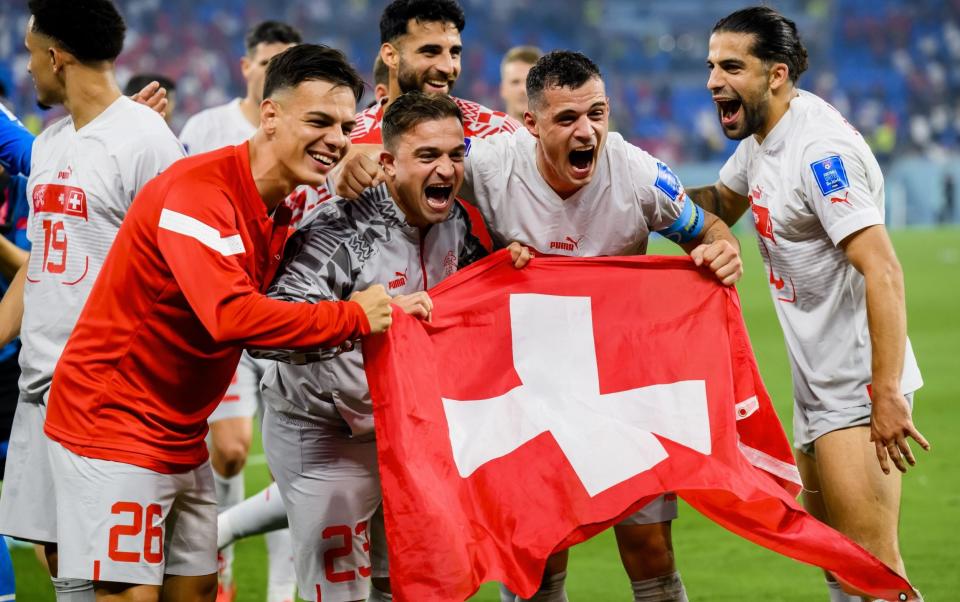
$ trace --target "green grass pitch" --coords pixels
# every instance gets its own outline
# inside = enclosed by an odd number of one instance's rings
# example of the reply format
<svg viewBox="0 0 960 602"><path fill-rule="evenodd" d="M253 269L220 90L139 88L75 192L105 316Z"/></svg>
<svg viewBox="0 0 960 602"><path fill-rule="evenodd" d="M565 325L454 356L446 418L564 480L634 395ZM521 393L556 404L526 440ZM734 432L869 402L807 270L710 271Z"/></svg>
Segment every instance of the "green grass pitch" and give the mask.
<svg viewBox="0 0 960 602"><path fill-rule="evenodd" d="M960 459L960 304L960 229L898 231L892 236L906 276L910 336L926 382L916 399L915 422L932 444L932 453L919 453L918 466L905 477L901 523L901 543L911 580L920 588L928 602L960 601L960 545L954 537L960 535L960 472L954 464ZM677 558L691 601L725 601L802 602L827 599L820 571L780 556L738 538L683 505L673 529ZM767 289L763 267L750 233L742 233L746 268L740 290L744 311L762 373L784 424L789 425L791 413L790 379L783 342ZM632 597L609 531L572 549L567 589L572 601L628 601ZM235 571L239 588L239 602L264 602L266 581L266 557L262 536L237 544ZM18 600L33 602L54 601L49 583L34 559L32 550L15 549ZM248 495L266 485L268 479L258 442L254 442L253 463L246 471ZM473 600L497 602L496 586L488 583ZM651 252L671 252L668 243L655 245Z"/></svg>

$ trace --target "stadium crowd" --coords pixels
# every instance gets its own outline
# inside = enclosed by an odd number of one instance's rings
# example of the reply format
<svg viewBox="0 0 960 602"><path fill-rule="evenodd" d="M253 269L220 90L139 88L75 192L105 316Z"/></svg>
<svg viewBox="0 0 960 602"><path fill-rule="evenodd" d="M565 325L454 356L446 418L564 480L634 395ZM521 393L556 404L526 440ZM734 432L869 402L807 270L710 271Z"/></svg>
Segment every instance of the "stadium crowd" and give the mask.
<svg viewBox="0 0 960 602"><path fill-rule="evenodd" d="M527 0L469 0L463 3L471 25L465 32L464 78L458 84L458 92L487 106L498 107L499 61L508 48L525 43L543 48L575 48L594 58L608 76L613 125L631 141L672 162L723 160L732 149L713 119L713 107L702 90L706 41L701 33L713 26L712 13L693 0L641 3L622 0L577 0L564 4L564 11L542 11L538 2ZM805 32L812 65L804 86L835 105L870 142L881 163L905 154L918 153L935 158L960 150L960 111L949 101L960 93L960 8L955 0L921 0L916 2L851 0L784 0L776 5L794 17ZM133 73L164 73L176 81L180 104L172 123L175 131L196 111L225 102L244 87L235 59L242 51L246 25L269 18L297 24L307 39L341 48L369 80L378 39L376 27L382 3L369 1L227 0L123 0L120 4L130 26L125 49L118 62L118 76L122 83ZM33 123L33 88L23 69L25 57L19 33L29 18L22 3L6 2L0 5L0 82L8 89L8 100L28 124ZM737 8L735 1L716 4L716 11Z"/></svg>

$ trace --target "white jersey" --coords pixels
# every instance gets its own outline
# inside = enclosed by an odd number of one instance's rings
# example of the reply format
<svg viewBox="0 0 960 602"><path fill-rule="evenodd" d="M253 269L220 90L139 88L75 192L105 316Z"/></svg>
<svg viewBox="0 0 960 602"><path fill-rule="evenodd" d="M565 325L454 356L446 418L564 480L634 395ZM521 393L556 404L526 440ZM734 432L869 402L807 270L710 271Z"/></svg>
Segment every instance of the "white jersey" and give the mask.
<svg viewBox="0 0 960 602"><path fill-rule="evenodd" d="M56 364L128 209L135 196L148 181L183 155L183 149L160 115L122 95L91 122L77 131L69 116L51 125L35 140L28 187L31 203L27 230L32 246L24 290L24 312L21 330L21 392L25 399L38 399L46 393Z"/></svg>
<svg viewBox="0 0 960 602"><path fill-rule="evenodd" d="M689 217L692 206L679 181L666 165L639 148L628 143L617 133L608 134L591 182L564 200L547 184L536 165L536 139L524 128L513 134L500 134L481 139L472 139L464 170L465 177L460 196L475 205L481 212L496 246L504 246L515 240L532 247L541 253L574 256L599 256L644 254L650 232L666 230Z"/></svg>
<svg viewBox="0 0 960 602"><path fill-rule="evenodd" d="M241 111L239 97L226 104L206 109L189 118L181 131L180 138L188 154L194 155L211 151L226 146L238 145L252 137L256 130L256 126L250 123Z"/></svg>
<svg viewBox="0 0 960 602"><path fill-rule="evenodd" d="M871 379L871 348L867 320L864 277L852 266L838 245L847 237L867 227L884 223L884 184L881 170L864 139L832 106L816 96L802 90L761 145L751 136L743 140L720 172L720 181L734 192L748 197L754 217L759 245L767 271L770 290L785 338L791 363L796 403L816 412L868 404ZM912 350L907 340L901 391L908 394L923 385Z"/></svg>

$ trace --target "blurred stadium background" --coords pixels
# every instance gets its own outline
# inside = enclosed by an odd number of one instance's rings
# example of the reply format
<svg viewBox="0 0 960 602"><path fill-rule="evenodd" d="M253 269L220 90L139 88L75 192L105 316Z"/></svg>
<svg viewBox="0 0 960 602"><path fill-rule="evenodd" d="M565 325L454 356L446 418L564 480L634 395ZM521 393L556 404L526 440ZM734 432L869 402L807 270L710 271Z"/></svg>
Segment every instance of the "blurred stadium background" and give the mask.
<svg viewBox="0 0 960 602"><path fill-rule="evenodd" d="M926 225L960 221L960 62L960 0L780 0L770 3L796 21L809 50L811 69L801 80L801 86L831 101L866 137L886 169L889 203L888 214L891 225ZM663 0L567 0L560 5L542 0L462 0L467 14L462 75L454 93L496 108L502 106L498 96L500 58L509 47L522 44L581 50L601 64L612 105L613 129L675 167L688 183L713 180L718 166L734 146L723 137L705 87L707 35L717 18L749 3L741 1ZM121 87L134 72L159 72L176 80L179 100L174 130L199 109L223 103L245 91L237 62L243 51L243 35L250 25L267 18L286 21L300 28L307 40L342 48L362 73L370 73L379 44L378 23L384 0L117 0L130 28L117 71ZM22 41L27 16L25 0L4 0L0 5L0 80L14 109L33 129L41 126L45 116L37 114Z"/></svg>
<svg viewBox="0 0 960 602"><path fill-rule="evenodd" d="M960 369L960 286L960 74L960 0L783 0L768 2L796 21L810 53L811 68L799 85L829 100L861 131L880 160L887 178L887 218L906 274L910 332L927 385L918 395L917 423L935 449L905 478L902 543L910 574L930 602L960 600L960 473L953 462L959 457L960 387L954 377ZM500 58L509 47L522 44L581 50L601 64L612 105L612 128L674 167L690 186L715 181L719 167L735 146L723 137L707 90L705 60L708 34L716 19L749 3L725 0L565 0L461 0L467 14L462 72L454 94L502 109L498 94ZM134 72L162 72L177 82L176 132L193 113L244 94L239 65L246 28L264 19L283 20L300 28L306 40L342 48L362 73L369 74L379 45L378 23L384 0L117 0L130 28L117 71L121 87ZM693 600L825 600L825 593L819 573L746 543L684 508L675 529L679 566ZM755 247L743 231L747 272L740 288L746 316L763 374L789 432L791 411L789 369ZM25 0L1 0L0 5L0 80L10 107L36 132L55 116L37 111L22 41L27 19ZM611 536L604 535L574 550L568 590L573 600L628 600L628 589ZM266 561L261 537L238 546L239 601L262 602ZM19 600L53 600L49 585L27 549L15 550ZM266 484L267 475L255 452L247 474L249 494ZM488 586L475 599L495 601L495 591Z"/></svg>

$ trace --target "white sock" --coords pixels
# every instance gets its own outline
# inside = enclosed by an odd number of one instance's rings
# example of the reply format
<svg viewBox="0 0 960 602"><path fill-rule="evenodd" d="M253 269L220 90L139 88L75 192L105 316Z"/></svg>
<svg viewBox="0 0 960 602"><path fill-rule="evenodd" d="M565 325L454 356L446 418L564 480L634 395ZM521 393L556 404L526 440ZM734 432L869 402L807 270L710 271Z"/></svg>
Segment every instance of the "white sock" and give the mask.
<svg viewBox="0 0 960 602"><path fill-rule="evenodd" d="M268 556L268 575L267 602L293 602L296 585L296 579L291 538L289 528L267 532L265 536Z"/></svg>
<svg viewBox="0 0 960 602"><path fill-rule="evenodd" d="M838 582L827 579L826 583L828 588L829 598L830 602L861 602L862 598L859 596L853 596L846 593L842 590Z"/></svg>
<svg viewBox="0 0 960 602"><path fill-rule="evenodd" d="M224 477L213 471L218 508L221 512L243 501L245 493L244 490L244 481L242 473L229 477Z"/></svg>
<svg viewBox="0 0 960 602"><path fill-rule="evenodd" d="M553 575L547 576L541 584L540 588L531 598L527 599L515 598L519 602L568 602L564 587L566 571L564 571Z"/></svg>
<svg viewBox="0 0 960 602"><path fill-rule="evenodd" d="M95 594L92 580L51 577L57 602L95 602Z"/></svg>
<svg viewBox="0 0 960 602"><path fill-rule="evenodd" d="M218 507L221 512L241 502L244 497L244 482L242 473L229 477L224 477L213 471L216 495ZM232 545L221 549L218 555L218 581L225 586L229 586L233 584L232 574L233 550Z"/></svg>
<svg viewBox="0 0 960 602"><path fill-rule="evenodd" d="M638 581L631 581L634 602L689 602L679 572L675 571L669 575Z"/></svg>
<svg viewBox="0 0 960 602"><path fill-rule="evenodd" d="M507 588L507 586L501 583L499 587L500 602L515 602L517 596Z"/></svg>
<svg viewBox="0 0 960 602"><path fill-rule="evenodd" d="M375 587L371 586L369 596L366 602L392 602L393 598L391 593L384 592L379 590Z"/></svg>
<svg viewBox="0 0 960 602"><path fill-rule="evenodd" d="M280 529L285 529L288 525L287 516L276 483L272 483L268 488L221 512L218 518L218 548L230 545L235 541L246 537Z"/></svg>

